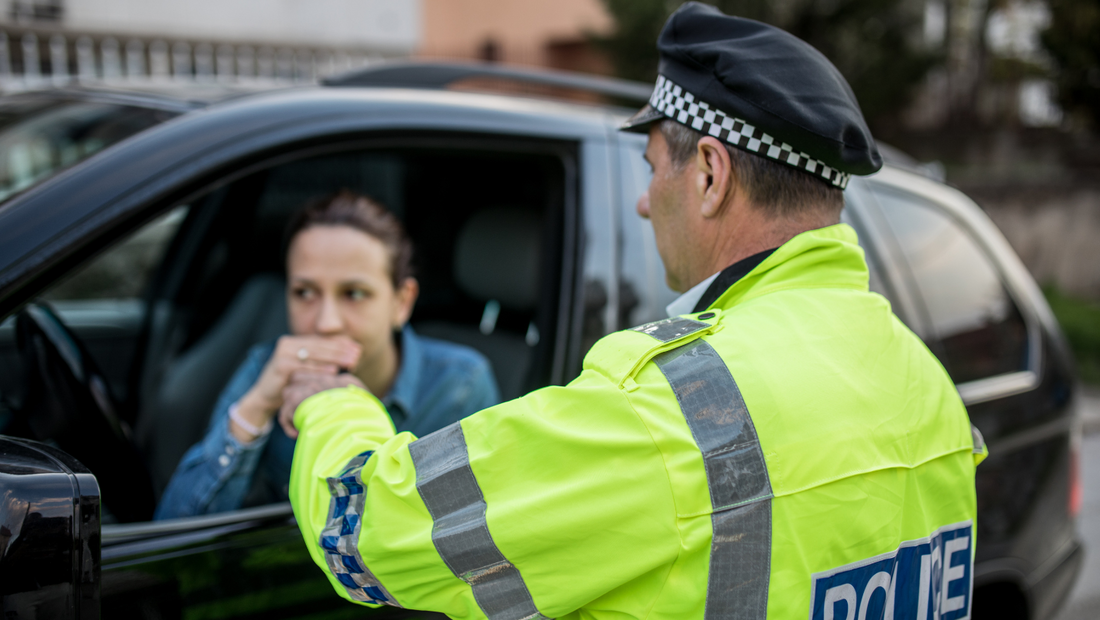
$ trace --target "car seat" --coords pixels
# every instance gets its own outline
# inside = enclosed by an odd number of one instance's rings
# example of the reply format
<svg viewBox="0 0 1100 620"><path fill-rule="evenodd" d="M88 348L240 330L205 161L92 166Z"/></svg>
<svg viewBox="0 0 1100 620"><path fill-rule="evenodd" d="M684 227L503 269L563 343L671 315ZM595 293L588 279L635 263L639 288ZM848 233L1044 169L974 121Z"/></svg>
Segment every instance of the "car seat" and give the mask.
<svg viewBox="0 0 1100 620"><path fill-rule="evenodd" d="M216 322L196 343L170 362L150 400L144 406L137 433L145 454L158 496L167 484L183 454L203 437L218 396L253 345L287 334L287 317L284 279L275 273L259 273L248 279Z"/></svg>
<svg viewBox="0 0 1100 620"><path fill-rule="evenodd" d="M423 335L470 346L485 355L491 364L503 398L507 400L522 395L526 390L534 353L533 324L525 335L496 328L498 312L511 312L526 316L532 315L537 305L540 288L540 268L542 227L538 214L519 208L496 207L479 211L469 218L459 232L454 251L453 274L458 287L468 296L487 305L480 326L438 321L419 323L413 327Z"/></svg>

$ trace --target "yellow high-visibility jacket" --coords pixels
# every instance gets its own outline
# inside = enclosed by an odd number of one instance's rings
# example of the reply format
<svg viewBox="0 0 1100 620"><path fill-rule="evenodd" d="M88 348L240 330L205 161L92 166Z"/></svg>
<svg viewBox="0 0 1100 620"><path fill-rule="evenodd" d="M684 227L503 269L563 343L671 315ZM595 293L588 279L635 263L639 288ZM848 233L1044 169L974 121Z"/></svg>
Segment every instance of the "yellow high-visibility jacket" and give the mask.
<svg viewBox="0 0 1100 620"><path fill-rule="evenodd" d="M848 620L969 617L972 596L976 465L986 453L946 372L924 345L893 315L885 298L868 292L868 269L852 228L840 225L802 233L784 245L726 291L706 312L653 323L606 336L587 355L581 375L565 387L549 387L488 409L419 440L407 433L397 434L379 401L356 387L327 391L305 400L295 415L299 431L289 494L310 552L341 595L353 601L443 612L453 618L799 618Z"/></svg>

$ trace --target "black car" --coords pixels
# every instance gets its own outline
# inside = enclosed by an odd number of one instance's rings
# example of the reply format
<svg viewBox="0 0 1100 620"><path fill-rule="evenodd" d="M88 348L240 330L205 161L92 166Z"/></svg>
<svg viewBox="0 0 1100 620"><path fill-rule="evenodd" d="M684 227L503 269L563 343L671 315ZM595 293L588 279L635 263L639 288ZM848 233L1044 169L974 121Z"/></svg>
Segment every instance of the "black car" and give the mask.
<svg viewBox="0 0 1100 620"><path fill-rule="evenodd" d="M649 87L621 82L487 66L407 64L374 66L320 86L247 94L223 91L212 100L177 94L67 90L21 94L0 99L0 323L0 513L0 594L4 617L167 618L418 616L405 610L359 608L338 598L307 553L288 504L252 505L232 513L150 522L154 504L184 451L203 436L215 398L250 346L286 330L280 238L289 214L307 198L346 187L376 197L402 218L417 247L421 295L412 322L419 332L475 346L490 359L505 398L574 378L591 343L609 332L663 317L671 299L649 222L637 218L634 204L650 178L641 156L646 139L616 131L629 109L604 104L547 100L546 96L635 101L648 97ZM1080 500L1074 374L1066 346L1041 292L996 228L973 202L884 146L889 164L873 177L851 180L844 218L859 232L871 271L871 284L945 364L992 454L979 469L975 617L1047 618L1073 585L1083 553L1075 529ZM454 275L475 260L460 250L469 236L498 259L482 270L476 290ZM515 282L537 282L528 296L511 295ZM495 95L454 89L462 86L497 88ZM490 217L503 210L525 212L525 218Z"/></svg>

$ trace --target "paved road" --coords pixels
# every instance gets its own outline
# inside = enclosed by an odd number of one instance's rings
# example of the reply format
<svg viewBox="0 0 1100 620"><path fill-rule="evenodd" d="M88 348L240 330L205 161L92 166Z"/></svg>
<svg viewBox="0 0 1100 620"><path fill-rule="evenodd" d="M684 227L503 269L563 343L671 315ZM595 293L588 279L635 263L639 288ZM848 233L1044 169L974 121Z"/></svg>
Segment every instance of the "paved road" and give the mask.
<svg viewBox="0 0 1100 620"><path fill-rule="evenodd" d="M1066 605L1055 620L1095 620L1100 617L1100 392L1094 389L1086 392L1084 413L1086 434L1082 446L1082 477L1084 489L1083 506L1079 524L1080 533L1086 548L1083 569Z"/></svg>

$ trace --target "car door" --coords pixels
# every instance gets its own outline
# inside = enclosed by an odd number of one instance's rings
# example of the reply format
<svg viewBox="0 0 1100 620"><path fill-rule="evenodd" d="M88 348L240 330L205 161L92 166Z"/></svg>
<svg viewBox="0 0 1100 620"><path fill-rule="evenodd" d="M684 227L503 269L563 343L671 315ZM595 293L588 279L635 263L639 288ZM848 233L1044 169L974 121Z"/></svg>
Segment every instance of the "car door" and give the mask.
<svg viewBox="0 0 1100 620"><path fill-rule="evenodd" d="M575 158L575 146L516 137L435 134L403 137L360 138L284 153L192 201L196 212L187 233L194 237L177 243L153 301L164 318L148 335L150 343L177 343L174 350L149 351L144 364L161 370L151 381L139 431L155 476L163 485L183 451L201 439L217 389L208 381L211 366L223 365L218 374L224 383L249 346L284 333L286 323L255 331L284 299L281 287L269 287L268 300L243 313L252 337L232 346L228 342L245 328L226 331L224 324L240 325L240 298L260 280L279 282L282 238L288 216L308 199L341 187L375 196L401 217L420 252L419 276L423 293L412 320L419 333L464 343L483 351L497 372L502 389L520 393L554 380L563 347L558 332L561 317L568 335L570 313L558 314L559 301L573 288L562 255L569 255L569 196L574 192L567 172ZM274 614L286 617L346 608L309 557L287 504L245 499L260 506L235 512L160 522L103 527L103 606L129 613L134 604L178 607L190 614ZM530 238L542 238L543 257L537 272L515 274L514 262L501 255L497 273L483 273L487 280L506 283L524 279L540 281L538 298L529 307L477 296L456 278L464 260L455 239L488 208L490 214L506 209L535 212L543 228ZM485 190L490 175L503 173L512 183ZM449 177L425 184L426 172L449 169ZM515 382L504 378L516 367L528 368ZM388 617L401 613L389 608L365 613Z"/></svg>

